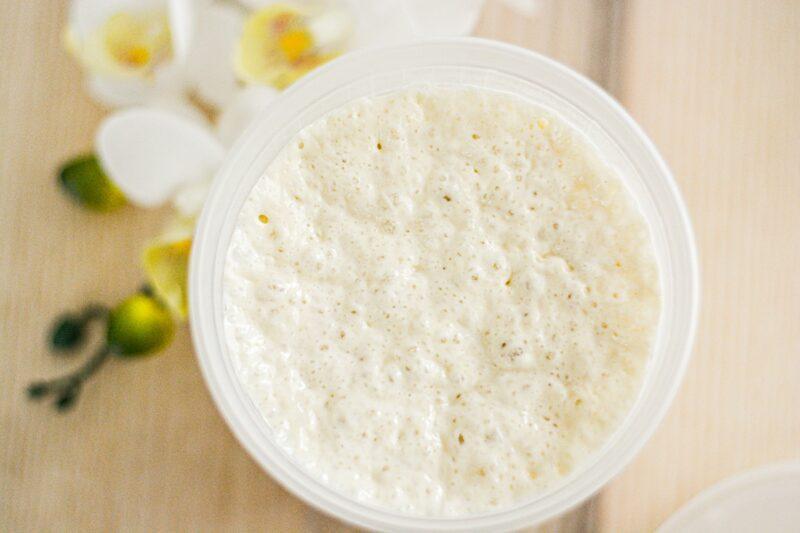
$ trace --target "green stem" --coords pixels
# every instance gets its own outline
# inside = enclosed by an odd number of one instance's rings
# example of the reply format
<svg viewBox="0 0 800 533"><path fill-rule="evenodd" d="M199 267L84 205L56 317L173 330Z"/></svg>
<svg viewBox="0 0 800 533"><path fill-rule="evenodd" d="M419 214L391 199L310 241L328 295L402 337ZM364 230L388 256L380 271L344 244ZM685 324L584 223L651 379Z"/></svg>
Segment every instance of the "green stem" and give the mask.
<svg viewBox="0 0 800 533"><path fill-rule="evenodd" d="M77 397L82 384L102 367L114 350L109 346L105 344L79 368L73 372L61 377L46 381L34 382L28 388L28 393L31 398L40 398L49 394L57 394L56 405L61 411L69 408Z"/></svg>
<svg viewBox="0 0 800 533"><path fill-rule="evenodd" d="M108 345L104 345L80 368L71 374L67 376L73 380L73 381L82 382L90 377L104 364L112 353L111 349Z"/></svg>
<svg viewBox="0 0 800 533"><path fill-rule="evenodd" d="M83 311L81 316L81 320L85 325L92 321L106 316L109 311L107 307L99 304L91 304L86 307Z"/></svg>

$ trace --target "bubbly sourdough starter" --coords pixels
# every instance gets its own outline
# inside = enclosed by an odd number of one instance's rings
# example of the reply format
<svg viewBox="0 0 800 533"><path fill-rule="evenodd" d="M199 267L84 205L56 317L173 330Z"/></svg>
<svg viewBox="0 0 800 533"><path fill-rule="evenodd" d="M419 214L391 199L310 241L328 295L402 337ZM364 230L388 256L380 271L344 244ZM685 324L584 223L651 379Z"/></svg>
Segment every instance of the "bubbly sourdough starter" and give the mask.
<svg viewBox="0 0 800 533"><path fill-rule="evenodd" d="M436 86L354 101L305 128L280 153L251 192L240 213L227 256L224 293L227 340L242 382L276 434L277 442L315 477L361 501L417 515L460 516L508 506L553 486L601 446L625 416L637 394L651 348L660 310L658 274L646 225L619 180L571 128L544 109L510 95L484 90Z"/></svg>

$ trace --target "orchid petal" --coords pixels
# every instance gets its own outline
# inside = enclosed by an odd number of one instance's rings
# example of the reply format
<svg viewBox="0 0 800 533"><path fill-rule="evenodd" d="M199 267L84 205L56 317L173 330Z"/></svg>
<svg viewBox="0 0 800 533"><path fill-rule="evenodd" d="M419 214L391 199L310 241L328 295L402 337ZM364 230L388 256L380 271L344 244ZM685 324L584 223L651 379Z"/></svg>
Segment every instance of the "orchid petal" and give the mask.
<svg viewBox="0 0 800 533"><path fill-rule="evenodd" d="M241 33L244 22L244 13L236 7L220 4L211 4L206 6L198 6L196 13L196 28L191 49L187 58L187 75L191 84L201 99L219 108L227 104L239 87L233 67L236 44Z"/></svg>
<svg viewBox="0 0 800 533"><path fill-rule="evenodd" d="M124 107L142 103L147 100L151 93L152 89L146 80L137 78L129 79L122 79L105 76L94 75L89 77L87 81L87 88L89 93L95 100L108 107Z"/></svg>
<svg viewBox="0 0 800 533"><path fill-rule="evenodd" d="M127 109L113 114L102 123L96 136L96 148L103 168L131 202L143 207L154 207L163 203L182 184L206 178L215 172L224 155L224 148L209 130L195 121L166 110L140 107Z"/></svg>
<svg viewBox="0 0 800 533"><path fill-rule="evenodd" d="M485 0L389 0L378 2L370 0L344 0L356 19L356 33L353 44L356 47L401 43L426 38L459 36L471 33L476 24Z"/></svg>
<svg viewBox="0 0 800 533"><path fill-rule="evenodd" d="M113 15L122 12L137 12L162 10L166 8L165 0L72 0L69 11L69 26L80 40L101 26Z"/></svg>
<svg viewBox="0 0 800 533"><path fill-rule="evenodd" d="M196 218L178 216L171 220L158 238L148 244L142 256L142 265L148 282L157 297L167 306L178 321L185 321L187 314L187 302L188 264Z"/></svg>
<svg viewBox="0 0 800 533"><path fill-rule="evenodd" d="M152 78L129 77L121 78L113 76L91 75L87 81L89 93L95 100L108 107L125 107L147 103L157 102L161 100L178 99L183 87L183 80L181 71L173 64L168 64L157 69Z"/></svg>
<svg viewBox="0 0 800 533"><path fill-rule="evenodd" d="M377 46L414 40L414 30L411 22L402 9L402 1L395 0L376 2L369 0L346 0L346 4L355 18L355 33L352 44L356 48L368 46Z"/></svg>
<svg viewBox="0 0 800 533"><path fill-rule="evenodd" d="M164 236L147 246L143 254L142 262L146 277L148 282L160 300L167 306L174 317L181 321L186 320L187 312L188 292L187 288L188 276L188 264L192 242L190 229L188 236L178 239L171 238Z"/></svg>
<svg viewBox="0 0 800 533"><path fill-rule="evenodd" d="M195 10L197 4L197 0L169 0L168 9L173 53L176 61L180 63L185 62L194 38L197 32Z"/></svg>
<svg viewBox="0 0 800 533"><path fill-rule="evenodd" d="M239 3L249 10L257 10L267 6L271 4L277 3L281 0L239 0Z"/></svg>
<svg viewBox="0 0 800 533"><path fill-rule="evenodd" d="M210 190L212 179L210 178L181 185L173 196L172 203L175 208L183 219L196 219L200 213L206 198Z"/></svg>
<svg viewBox="0 0 800 533"><path fill-rule="evenodd" d="M240 90L219 116L217 122L217 134L220 140L227 146L231 146L241 134L264 109L273 102L279 93L274 88L257 85L252 85Z"/></svg>
<svg viewBox="0 0 800 533"><path fill-rule="evenodd" d="M341 48L347 41L353 33L353 18L348 10L340 8L330 8L317 13L310 17L308 24L308 28L317 46L324 48Z"/></svg>
<svg viewBox="0 0 800 533"><path fill-rule="evenodd" d="M205 129L209 129L211 126L209 118L194 105L180 95L159 95L146 103L148 107L164 110L181 116L194 122Z"/></svg>

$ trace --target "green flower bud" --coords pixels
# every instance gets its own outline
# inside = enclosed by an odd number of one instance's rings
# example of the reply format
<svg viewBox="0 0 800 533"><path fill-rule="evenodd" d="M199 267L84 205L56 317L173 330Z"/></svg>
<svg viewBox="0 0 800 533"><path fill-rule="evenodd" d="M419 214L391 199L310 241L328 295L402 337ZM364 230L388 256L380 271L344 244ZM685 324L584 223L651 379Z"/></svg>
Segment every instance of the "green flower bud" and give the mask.
<svg viewBox="0 0 800 533"><path fill-rule="evenodd" d="M96 211L107 212L123 206L126 202L124 195L108 177L101 167L95 155L84 155L67 162L59 171L59 182L72 199L88 209Z"/></svg>
<svg viewBox="0 0 800 533"><path fill-rule="evenodd" d="M137 293L122 302L110 312L108 320L107 335L107 342L116 355L127 356L138 356L155 352L168 345L174 334L175 327L173 319L168 309L156 298L141 293Z"/></svg>

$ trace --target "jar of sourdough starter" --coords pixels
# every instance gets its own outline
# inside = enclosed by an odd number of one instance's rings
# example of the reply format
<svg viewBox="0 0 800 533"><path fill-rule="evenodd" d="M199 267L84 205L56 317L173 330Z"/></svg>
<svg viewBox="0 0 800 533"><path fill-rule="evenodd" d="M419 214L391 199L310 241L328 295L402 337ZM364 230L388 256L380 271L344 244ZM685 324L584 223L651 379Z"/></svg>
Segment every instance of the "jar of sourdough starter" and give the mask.
<svg viewBox="0 0 800 533"><path fill-rule="evenodd" d="M622 108L596 85L568 68L528 50L486 40L468 38L441 40L354 52L337 59L294 84L256 120L235 146L217 177L197 227L191 258L189 287L192 334L202 371L216 404L237 438L264 470L295 495L324 512L361 527L380 530L417 530L422 531L481 530L494 531L534 525L555 517L591 496L625 467L646 442L666 412L679 385L691 351L698 311L698 266L693 234L687 213L672 175L652 143ZM378 485L381 473L360 472L359 455L348 472L350 457L346 449L338 463L324 440L324 432L312 434L318 427L327 427L327 406L317 405L314 387L301 379L304 368L318 360L310 353L293 353L287 346L314 341L303 328L304 339L294 339L291 322L281 323L280 309L265 314L289 285L267 280L273 292L246 292L226 275L226 268L251 273L250 265L231 264L231 250L261 243L256 220L279 239L281 217L300 216L311 207L287 196L286 205L274 204L279 213L262 213L247 199L261 188L268 197L273 189L260 183L270 168L294 168L285 150L302 148L302 131L323 134L327 131L306 129L337 110L368 112L376 106L351 107L367 98L401 109L403 98L425 99L443 87L455 98L483 100L481 90L496 96L499 108L508 111L503 102L519 102L523 112L528 101L565 131L573 132L621 184L648 237L658 298L647 305L657 307L636 387L624 412L598 446L544 487L492 507L489 503L491 490L473 508L462 503L482 494L466 491L453 503L432 509L419 506L425 499L400 483L416 479L407 472L396 472L382 488ZM246 359L258 351L260 335L244 317L238 330L230 324L233 312L263 318L264 330L284 328L263 356L274 360ZM457 429L452 435L434 436L432 443L444 459L471 444L473 436ZM461 393L442 385L442 389L418 401L434 406L461 401ZM253 260L285 269L269 271L276 279L292 275L292 262L273 262L274 247ZM319 361L337 363L330 351L346 350L345 340L319 341ZM430 502L448 502L447 483L434 478L429 485L419 484L420 491L439 486L430 496ZM461 199L446 191L424 202L445 201L434 211L444 217ZM363 149L375 151L369 158L391 157L392 139L378 140ZM399 364L398 379L412 387L416 366ZM444 384L465 379L450 363L442 363ZM307 366L280 375L276 367L297 358ZM522 348L512 353L497 339L499 357L526 359ZM367 417L353 423L364 423L364 454L373 453L366 435L375 422ZM428 323L441 317L428 308L405 311L422 317ZM464 150L476 150L469 143L487 141L476 132L465 132ZM334 246L319 267L337 265L339 251ZM568 382L562 394L579 407L584 401L570 391ZM321 322L321 330L329 326L343 335L349 326ZM534 204L526 220L533 224L548 214L534 213ZM474 448L469 464L480 464L482 448ZM497 291L506 290L513 280L509 269ZM301 409L303 418L292 418L281 410ZM608 323L603 322L596 339L602 345ZM492 476L488 468L475 467L476 476ZM554 435L565 429L554 422L547 430ZM384 489L394 495L383 503L378 495ZM344 425L346 416L364 407L360 404L340 416ZM408 429L421 427L419 420L409 418ZM299 328L308 322L298 306ZM556 143L562 137L535 132ZM432 468L429 474L418 479L435 477L441 469ZM347 488L336 480L338 475L351 481ZM324 465L344 464L340 473ZM276 397L292 386L293 396ZM598 253L604 253L602 238L596 243ZM552 121L542 120L538 127L547 129ZM517 325L521 339L530 332ZM519 475L537 477L530 468ZM441 401L438 396L452 392L453 396ZM313 455L322 446L328 455ZM492 417L492 410L473 414ZM579 423L592 425L591 415ZM375 385L361 382L352 389ZM470 175L477 188L483 182ZM354 285L347 292L358 292L360 285ZM476 486L489 483L476 477ZM376 394L386 394L386 390L378 386ZM474 114L465 109L465 121ZM393 387L402 387L389 375ZM266 392L260 396L257 389L263 385ZM513 273L515 282L526 279ZM534 423L532 431L545 431ZM403 453L404 445L398 445L397 453ZM493 264L498 271L508 266ZM636 373L627 367L619 372ZM625 346L622 341L607 346ZM434 97L431 109L438 109ZM363 491L357 484L364 479ZM392 101L391 94L402 95Z"/></svg>

